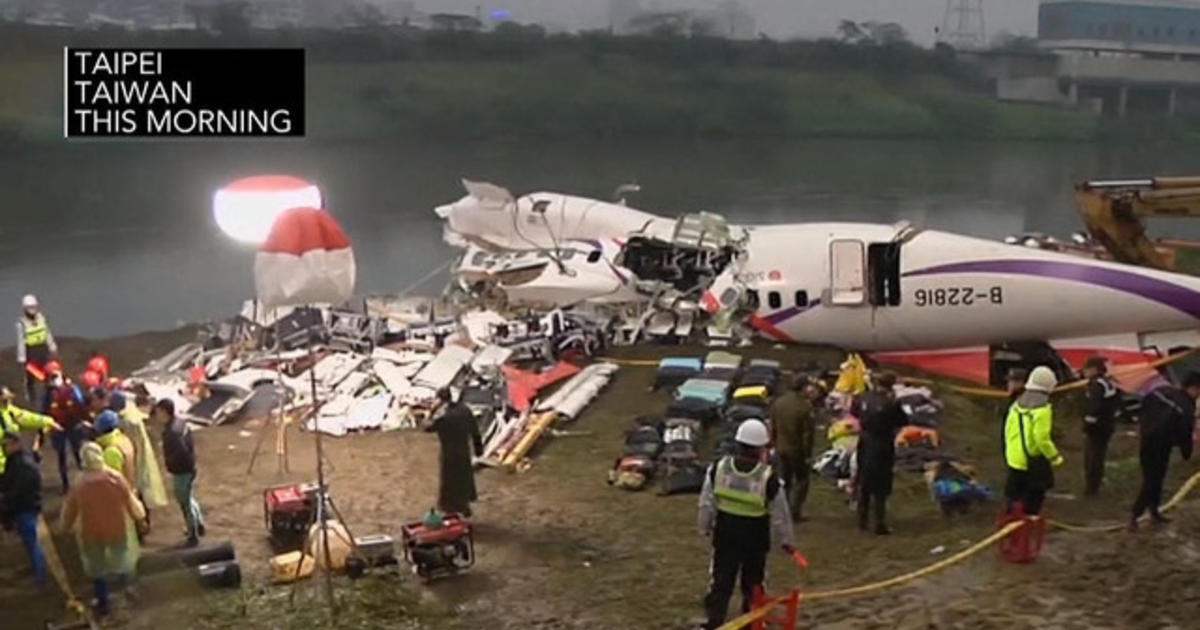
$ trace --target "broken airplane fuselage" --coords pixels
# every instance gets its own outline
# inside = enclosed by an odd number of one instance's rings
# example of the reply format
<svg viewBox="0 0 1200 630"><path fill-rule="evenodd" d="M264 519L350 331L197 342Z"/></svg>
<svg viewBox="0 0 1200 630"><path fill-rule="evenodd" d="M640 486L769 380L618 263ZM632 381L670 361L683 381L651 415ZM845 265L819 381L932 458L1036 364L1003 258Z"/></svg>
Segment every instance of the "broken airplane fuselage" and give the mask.
<svg viewBox="0 0 1200 630"><path fill-rule="evenodd" d="M595 300L642 303L644 322L665 312L701 314L720 329L746 324L767 338L788 342L829 344L867 351L938 351L990 347L1010 342L1043 342L1080 352L1145 354L1200 342L1200 278L931 230L915 230L906 225L835 223L733 226L716 215L698 213L671 220L618 204L555 193L534 193L516 198L497 186L466 182L469 195L438 210L449 243L471 247L459 267L459 280L496 286L512 300L565 306ZM536 273L516 262L537 260Z"/></svg>

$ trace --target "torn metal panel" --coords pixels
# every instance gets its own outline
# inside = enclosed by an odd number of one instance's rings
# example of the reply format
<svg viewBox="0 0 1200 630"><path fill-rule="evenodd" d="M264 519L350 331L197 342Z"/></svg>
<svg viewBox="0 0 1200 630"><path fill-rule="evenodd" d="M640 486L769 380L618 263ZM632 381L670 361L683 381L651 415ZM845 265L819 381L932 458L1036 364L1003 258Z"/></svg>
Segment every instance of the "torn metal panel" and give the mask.
<svg viewBox="0 0 1200 630"><path fill-rule="evenodd" d="M412 388L412 384L409 378L412 374L403 367L384 361L375 361L372 366L373 373L392 395L399 399L404 397Z"/></svg>
<svg viewBox="0 0 1200 630"><path fill-rule="evenodd" d="M428 364L414 377L413 383L418 386L436 390L451 385L465 366L469 363L474 356L474 352L469 349L460 346L448 345Z"/></svg>
<svg viewBox="0 0 1200 630"><path fill-rule="evenodd" d="M227 385L213 382L205 385L209 395L189 407L183 416L187 421L202 425L213 426L220 425L232 419L244 406L252 394L252 390L232 385Z"/></svg>
<svg viewBox="0 0 1200 630"><path fill-rule="evenodd" d="M133 372L131 376L137 378L160 378L173 373L182 372L192 365L203 350L202 345L198 343L187 343L176 348L159 358L151 361L141 368Z"/></svg>

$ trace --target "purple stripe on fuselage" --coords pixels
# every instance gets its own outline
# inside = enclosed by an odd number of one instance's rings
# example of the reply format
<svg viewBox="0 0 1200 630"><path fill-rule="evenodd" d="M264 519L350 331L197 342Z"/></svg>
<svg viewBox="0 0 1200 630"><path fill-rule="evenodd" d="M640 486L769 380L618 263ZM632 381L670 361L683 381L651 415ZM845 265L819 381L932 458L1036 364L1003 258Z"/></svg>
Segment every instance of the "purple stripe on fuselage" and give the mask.
<svg viewBox="0 0 1200 630"><path fill-rule="evenodd" d="M984 260L948 264L904 273L905 277L953 273L998 273L1046 277L1095 285L1135 295L1173 308L1196 318L1200 318L1200 292L1163 280L1134 272L1084 264L1054 261L1030 260Z"/></svg>

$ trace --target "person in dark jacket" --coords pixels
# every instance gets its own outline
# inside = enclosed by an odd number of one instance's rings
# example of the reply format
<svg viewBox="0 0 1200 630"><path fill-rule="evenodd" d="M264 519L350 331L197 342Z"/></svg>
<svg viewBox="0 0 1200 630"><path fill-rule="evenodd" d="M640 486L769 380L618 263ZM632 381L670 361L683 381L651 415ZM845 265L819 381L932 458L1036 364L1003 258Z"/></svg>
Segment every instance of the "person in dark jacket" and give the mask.
<svg viewBox="0 0 1200 630"><path fill-rule="evenodd" d="M1200 373L1192 372L1185 377L1182 390L1171 385L1163 385L1153 390L1144 397L1140 415L1140 451L1139 456L1143 479L1141 488L1133 507L1129 529L1135 532L1138 528L1138 519L1148 510L1152 522L1160 525L1170 521L1160 513L1164 482L1172 450L1178 446L1184 459L1190 459L1193 447L1192 433L1195 411L1195 399L1200 396Z"/></svg>
<svg viewBox="0 0 1200 630"><path fill-rule="evenodd" d="M1086 392L1086 408L1082 427L1085 439L1083 458L1085 474L1085 496L1094 496L1098 493L1103 479L1108 446L1114 431L1121 398L1119 389L1107 375L1105 360L1097 355L1087 359L1082 373L1088 380Z"/></svg>
<svg viewBox="0 0 1200 630"><path fill-rule="evenodd" d="M42 505L42 491L40 470L31 453L23 447L19 433L3 432L2 445L6 458L6 466L0 477L0 494L3 498L0 515L5 530L16 529L30 559L35 581L39 587L44 586L46 578L46 561L38 541L37 527Z"/></svg>
<svg viewBox="0 0 1200 630"><path fill-rule="evenodd" d="M802 520L803 506L808 493L810 464L814 441L815 425L811 400L806 391L809 386L809 378L801 376L795 379L792 390L778 397L771 405L769 414L774 437L773 443L779 460L779 474L788 494L788 501L793 521L798 522Z"/></svg>
<svg viewBox="0 0 1200 630"><path fill-rule="evenodd" d="M774 543L786 553L794 552L793 530L786 494L772 466L763 462L763 453L769 441L768 429L759 419L749 419L740 424L735 435L736 453L718 459L707 470L698 503L698 530L702 536L712 538L709 588L704 600L706 616L705 630L713 630L724 625L735 584L740 580L743 613L749 611L754 590L764 582L768 552Z"/></svg>
<svg viewBox="0 0 1200 630"><path fill-rule="evenodd" d="M858 477L857 484L857 511L859 528L864 531L868 530L868 518L874 503L875 534L880 535L891 534L886 522L886 501L892 491L895 459L894 436L907 422L907 418L900 405L895 399L894 390L896 379L894 374L884 372L873 377L873 387L855 403L855 415L859 418L861 427L857 448Z"/></svg>
<svg viewBox="0 0 1200 630"><path fill-rule="evenodd" d="M473 414L465 404L454 401L449 388L442 388L438 393L440 410L425 427L426 431L437 433L440 445L438 509L445 513L456 513L469 517L472 513L470 504L477 499L472 452L477 456L482 456L483 445L477 422Z"/></svg>
<svg viewBox="0 0 1200 630"><path fill-rule="evenodd" d="M163 425L162 444L165 468L172 478L175 496L180 506L187 528L186 546L193 547L197 545L200 537L205 535L206 531L202 509L193 492L197 470L194 445L190 428L185 420L176 416L173 400L163 399L156 403L152 412L153 420Z"/></svg>

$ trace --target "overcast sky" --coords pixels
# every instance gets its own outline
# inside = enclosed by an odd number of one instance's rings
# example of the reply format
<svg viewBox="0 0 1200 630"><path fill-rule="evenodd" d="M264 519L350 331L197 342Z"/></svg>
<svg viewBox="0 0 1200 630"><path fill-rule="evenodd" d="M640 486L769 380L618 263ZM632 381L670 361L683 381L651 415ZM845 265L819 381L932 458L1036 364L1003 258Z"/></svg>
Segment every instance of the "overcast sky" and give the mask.
<svg viewBox="0 0 1200 630"><path fill-rule="evenodd" d="M946 7L946 0L739 0L755 17L760 31L777 38L798 35L810 37L832 34L841 19L890 21L899 22L916 42L931 43L934 39L934 27L940 24ZM418 8L427 12L452 12L473 13L478 5L485 16L495 9L508 10L516 22L555 22L572 29L606 26L608 22L608 0L415 0ZM1031 35L1035 33L1038 0L983 0L986 30L989 38L1000 31ZM642 7L667 9L684 7L699 8L716 6L717 0L641 0Z"/></svg>

